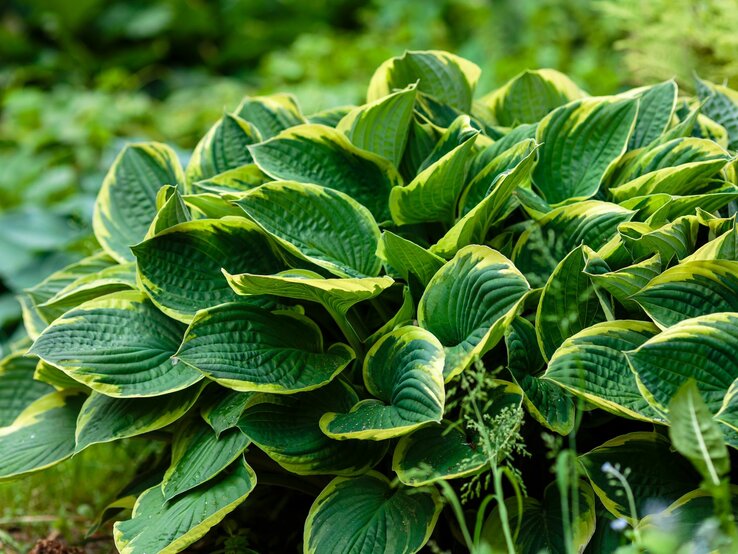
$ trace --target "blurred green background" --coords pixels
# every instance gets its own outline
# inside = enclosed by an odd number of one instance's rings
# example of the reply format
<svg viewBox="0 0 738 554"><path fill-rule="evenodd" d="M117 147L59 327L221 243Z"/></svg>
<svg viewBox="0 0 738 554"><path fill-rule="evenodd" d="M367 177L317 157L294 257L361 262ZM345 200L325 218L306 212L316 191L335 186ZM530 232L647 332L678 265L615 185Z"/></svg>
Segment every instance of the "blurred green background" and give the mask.
<svg viewBox="0 0 738 554"><path fill-rule="evenodd" d="M484 69L478 93L490 91L526 68L551 67L565 72L592 94L605 94L674 77L684 91L691 91L694 71L710 80L738 87L738 10L733 0L408 0L6 0L0 4L0 358L22 334L19 307L13 295L94 248L88 226L93 200L108 165L126 140L159 139L177 147L183 158L223 110L233 109L244 95L281 91L295 93L306 114L328 107L362 102L368 80L379 63L408 49L447 49L472 60ZM78 519L79 505L101 504L111 493L102 481L97 488L75 487L69 475L84 475L90 463L126 458L112 449L93 457L75 459L61 467L73 468L51 476L66 492L53 488L53 516L70 512ZM0 518L11 519L19 513L42 512L51 501L37 493L50 485L41 475L34 481L0 486Z"/></svg>

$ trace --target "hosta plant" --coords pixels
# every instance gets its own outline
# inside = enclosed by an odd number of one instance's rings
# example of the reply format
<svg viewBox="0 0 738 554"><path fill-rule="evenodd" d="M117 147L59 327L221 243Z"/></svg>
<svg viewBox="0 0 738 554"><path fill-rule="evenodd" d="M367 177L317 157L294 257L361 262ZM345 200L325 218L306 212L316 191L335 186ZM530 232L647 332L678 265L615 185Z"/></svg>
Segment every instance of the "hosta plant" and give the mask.
<svg viewBox="0 0 738 554"><path fill-rule="evenodd" d="M164 143L131 144L121 152L102 183L92 221L100 252L57 272L22 296L28 340L0 364L0 477L10 480L55 464L97 443L142 437L163 444L139 478L125 486L101 518L115 517L115 546L124 553L180 552L217 526L257 552L373 553L456 552L670 552L736 546L729 462L738 443L738 233L735 222L738 176L733 150L738 144L738 92L698 80L699 98L682 97L673 80L607 97L591 97L565 76L552 70L526 71L488 95L476 95L477 66L448 52L408 52L381 65L368 83L367 104L305 115L290 95L250 97L213 124L185 165Z"/></svg>

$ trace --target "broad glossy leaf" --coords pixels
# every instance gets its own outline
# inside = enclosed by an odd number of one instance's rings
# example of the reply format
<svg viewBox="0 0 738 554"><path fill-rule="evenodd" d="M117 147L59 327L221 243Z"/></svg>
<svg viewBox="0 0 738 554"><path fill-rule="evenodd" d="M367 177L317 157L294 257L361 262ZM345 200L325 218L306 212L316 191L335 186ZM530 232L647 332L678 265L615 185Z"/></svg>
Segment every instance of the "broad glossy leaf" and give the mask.
<svg viewBox="0 0 738 554"><path fill-rule="evenodd" d="M254 126L234 114L227 113L216 122L199 142L194 150L187 167L186 174L188 182L195 182L204 180L236 168L249 164L253 161L247 146L261 142L261 136Z"/></svg>
<svg viewBox="0 0 738 554"><path fill-rule="evenodd" d="M618 232L626 249L631 253L632 258L637 260L658 254L664 265L669 264L673 258L682 259L693 252L696 241L699 225L696 216L682 216L671 222L657 228L652 227L645 223L628 222L618 226Z"/></svg>
<svg viewBox="0 0 738 554"><path fill-rule="evenodd" d="M115 397L142 397L155 396L184 389L202 379L202 374L187 366L174 364L171 357L178 348L184 329L182 325L159 312L146 296L136 291L126 291L112 294L87 302L65 314L46 329L34 343L30 352L62 370L76 380L103 394Z"/></svg>
<svg viewBox="0 0 738 554"><path fill-rule="evenodd" d="M698 389L694 381L689 381L681 387L671 400L669 404L669 410L670 436L673 447L693 464L708 483L713 486L719 486L721 478L730 472L730 457L718 423L713 420L713 415L701 397Z"/></svg>
<svg viewBox="0 0 738 554"><path fill-rule="evenodd" d="M249 392L245 393L231 390L214 385L208 390L207 397L200 410L201 416L211 427L217 435L236 426L243 411L251 398L255 393Z"/></svg>
<svg viewBox="0 0 738 554"><path fill-rule="evenodd" d="M216 193L206 192L208 193L191 194L183 196L184 202L193 215L193 219L197 220L208 219L219 219L227 217L233 217L244 218L243 211L232 202L231 198L228 194Z"/></svg>
<svg viewBox="0 0 738 554"><path fill-rule="evenodd" d="M462 247L475 243L483 243L490 228L497 220L503 216L505 209L515 190L528 183L536 161L534 148L531 141L528 146L526 155L519 160L517 164L503 172L492 182L483 199L461 218L454 225L430 250L434 253L447 258L451 257Z"/></svg>
<svg viewBox="0 0 738 554"><path fill-rule="evenodd" d="M393 455L393 469L404 484L411 486L421 486L440 480L468 477L481 471L489 462L478 438L450 422L445 422L440 425L432 425L419 429L404 437L398 442Z"/></svg>
<svg viewBox="0 0 738 554"><path fill-rule="evenodd" d="M17 352L0 359L0 428L12 424L16 417L34 401L47 394L54 392L54 388L46 383L34 380L34 374L37 363L37 359L25 356L21 352Z"/></svg>
<svg viewBox="0 0 738 554"><path fill-rule="evenodd" d="M336 275L351 277L378 276L382 264L376 254L380 234L379 229L369 210L344 193L320 186L289 182L273 182L261 186L245 194L236 202L249 216L295 255L327 269Z"/></svg>
<svg viewBox="0 0 738 554"><path fill-rule="evenodd" d="M632 298L639 303L656 324L664 329L685 319L718 312L738 312L738 262L723 260L700 260L681 263L668 269L649 282L647 286L637 293Z"/></svg>
<svg viewBox="0 0 738 554"><path fill-rule="evenodd" d="M252 125L257 129L262 139L266 140L289 128L306 122L300 110L295 97L289 94L278 93L266 96L248 96L243 99L235 111L238 116Z"/></svg>
<svg viewBox="0 0 738 554"><path fill-rule="evenodd" d="M662 419L643 398L623 352L633 350L658 333L658 328L651 323L640 321L618 320L595 324L582 330L565 340L552 356L543 379L552 381L600 408L620 416L649 421Z"/></svg>
<svg viewBox="0 0 738 554"><path fill-rule="evenodd" d="M413 117L413 111L416 95L416 85L413 83L404 89L393 93L362 106L353 109L338 123L337 130L344 133L355 146L386 158L399 168L408 138L408 128Z"/></svg>
<svg viewBox="0 0 738 554"><path fill-rule="evenodd" d="M51 392L39 398L26 407L18 416L10 426L0 428L0 450L3 454L0 458L0 480L16 477L52 466L71 456L75 450L74 432L77 415L84 400L85 396L77 391Z"/></svg>
<svg viewBox="0 0 738 554"><path fill-rule="evenodd" d="M276 275L264 275L242 274L235 275L225 274L230 285L238 295L261 295L266 294L299 300L303 300L322 303L330 312L344 316L354 304L376 297L393 284L393 280L388 276L368 278L341 279L337 278L326 279L315 273L305 270L289 270Z"/></svg>
<svg viewBox="0 0 738 554"><path fill-rule="evenodd" d="M585 245L596 251L603 246L615 235L619 225L624 222L629 221L633 214L631 211L611 203L596 201L585 201L552 210L528 228L518 239L513 252L513 259L516 265L535 285L542 286L558 263L579 245Z"/></svg>
<svg viewBox="0 0 738 554"><path fill-rule="evenodd" d="M402 160L399 167L402 176L408 181L412 180L416 175L437 144L440 132L435 126L427 122L416 114L409 124L407 141Z"/></svg>
<svg viewBox="0 0 738 554"><path fill-rule="evenodd" d="M607 171L618 159L625 150L633 129L638 108L638 101L630 99L618 99L614 97L578 100L556 109L539 124L536 135L536 142L540 144L539 160L532 178L548 203L554 204L573 199L586 199L596 194Z"/></svg>
<svg viewBox="0 0 738 554"><path fill-rule="evenodd" d="M467 60L446 52L431 50L427 51L407 51L401 56L392 58L381 64L372 77L367 95L368 102L372 102L416 82L419 91L464 112L470 112L474 89L481 73L480 68Z"/></svg>
<svg viewBox="0 0 738 554"><path fill-rule="evenodd" d="M173 440L171 464L165 473L161 486L164 498L168 501L210 480L224 470L244 452L250 441L238 428L227 430L219 436L203 421L184 421Z"/></svg>
<svg viewBox="0 0 738 554"><path fill-rule="evenodd" d="M458 114L450 121L445 129L435 127L438 131L438 137L426 157L422 160L415 173L421 173L473 137L479 138L484 136L473 126L470 117L464 114Z"/></svg>
<svg viewBox="0 0 738 554"><path fill-rule="evenodd" d="M339 552L347 554L380 553L412 554L421 550L430 537L442 507L438 494L432 489L409 489L391 487L389 479L376 472L371 472L363 476L352 478L339 477L330 482L313 503L305 523L304 550L306 554L329 552Z"/></svg>
<svg viewBox="0 0 738 554"><path fill-rule="evenodd" d="M535 327L541 349L545 358L550 359L556 349L569 337L595 323L604 321L605 315L588 274L584 272L585 268L593 269L593 258L597 255L584 245L576 248L559 263L544 286L537 309Z"/></svg>
<svg viewBox="0 0 738 554"><path fill-rule="evenodd" d="M271 274L285 269L284 263L275 252L272 241L258 225L244 218L228 217L218 220L198 220L177 225L136 246L135 250L141 284L156 306L169 316L184 322L190 322L198 310L237 299L222 273L221 268L233 273L245 271L261 274Z"/></svg>
<svg viewBox="0 0 738 554"><path fill-rule="evenodd" d="M190 184L190 189L195 195L203 193L214 193L216 194L244 192L271 180L268 176L261 171L256 165L252 163L229 170L214 176L210 178L195 182Z"/></svg>
<svg viewBox="0 0 738 554"><path fill-rule="evenodd" d="M539 347L534 326L527 320L516 316L506 331L505 340L508 356L508 368L514 380L524 393L524 403L529 413L543 426L562 435L566 435L573 429L575 413L572 399L568 392L556 383L541 378L545 362Z"/></svg>
<svg viewBox="0 0 738 554"><path fill-rule="evenodd" d="M710 140L691 137L682 137L661 143L650 148L640 150L632 153L621 161L612 185L616 187L630 183L637 179L664 169L680 167L690 168L699 163L722 161L724 166L729 157L725 150ZM694 185L695 189L700 183L695 181ZM697 172L693 174L697 177L701 174ZM616 191L611 187L611 193ZM670 190L662 192L672 193ZM675 190L672 194L679 194Z"/></svg>
<svg viewBox="0 0 738 554"><path fill-rule="evenodd" d="M38 307L48 317L58 316L75 307L85 302L114 292L127 290L136 289L136 267L134 262L110 266L93 273L81 276L60 290L53 296Z"/></svg>
<svg viewBox="0 0 738 554"><path fill-rule="evenodd" d="M638 220L646 219L650 225L662 225L681 216L694 214L696 210L703 209L709 212L720 210L738 198L738 189L731 186L725 186L708 193L691 195L670 195L663 193L651 195L644 197L637 197L628 201L621 203L624 207L632 207L628 205L635 201L649 199L658 199L649 206L643 205L639 206L639 212L633 219Z"/></svg>
<svg viewBox="0 0 738 554"><path fill-rule="evenodd" d="M535 138L537 124L524 124L511 128L505 135L489 144L485 144L480 136L477 140L477 145L481 148L471 161L469 172L469 176L476 176L487 166L493 161L504 153L523 141Z"/></svg>
<svg viewBox="0 0 738 554"><path fill-rule="evenodd" d="M247 498L256 485L256 475L244 460L237 461L230 472L170 502L165 501L160 485L152 487L140 495L134 507L132 519L117 522L114 527L114 535L116 547L121 554L136 554L144 552L155 552L159 554L174 554L181 551L202 537Z"/></svg>
<svg viewBox="0 0 738 554"><path fill-rule="evenodd" d="M604 273L596 273L599 268L591 268L595 271L591 271L585 266L584 272L588 275L594 285L611 294L627 311L637 313L641 310L638 303L632 300L632 296L641 290L655 277L661 272L661 261L659 253L638 263L630 265L618 270Z"/></svg>
<svg viewBox="0 0 738 554"><path fill-rule="evenodd" d="M699 485L699 476L686 460L673 451L668 439L664 435L654 432L635 432L616 437L586 453L579 456L579 462L600 500L609 512L616 516L633 522L626 498L621 494L622 488L603 469L604 464L608 464L622 473L627 471L627 480L634 496L638 518L642 518L657 504L668 505Z"/></svg>
<svg viewBox="0 0 738 554"><path fill-rule="evenodd" d="M462 249L434 275L420 301L418 308L418 324L434 334L444 347L446 355L444 376L447 381L459 374L476 358L480 357L501 339L506 326L514 316L521 301L530 289L525 278L506 257L488 247L473 245Z"/></svg>
<svg viewBox="0 0 738 554"><path fill-rule="evenodd" d="M204 383L199 383L180 391L152 398L115 398L93 391L82 406L77 420L76 433L76 451L78 452L93 444L114 441L139 435L163 428L183 417L195 403L204 387Z"/></svg>
<svg viewBox="0 0 738 554"><path fill-rule="evenodd" d="M369 209L379 222L390 219L388 201L390 189L400 183L401 178L391 162L377 155L354 146L343 133L322 125L307 124L291 128L266 141L250 147L250 151L260 169L273 178L320 185L346 193Z"/></svg>
<svg viewBox="0 0 738 554"><path fill-rule="evenodd" d="M718 145L726 149L728 148L731 142L730 135L725 127L703 113L699 113L697 117L696 123L692 131L692 135L698 138L706 138L712 140Z"/></svg>
<svg viewBox="0 0 738 554"><path fill-rule="evenodd" d="M641 384L649 402L664 411L675 394L687 380L694 379L710 411L716 414L720 409L725 395L738 375L738 313L718 313L685 320L678 323L652 338L636 349L625 353Z"/></svg>
<svg viewBox="0 0 738 554"><path fill-rule="evenodd" d="M188 221L192 219L190 212L176 186L166 185L159 190L156 197L157 213L152 221L145 238L148 238L174 225Z"/></svg>
<svg viewBox="0 0 738 554"><path fill-rule="evenodd" d="M339 441L327 437L320 429L319 420L328 411L347 411L359 401L357 394L347 383L339 379L326 386L313 391L291 395L258 394L251 400L243 413L238 426L259 448L286 470L299 475L354 475L363 473L374 465L386 454L387 443L355 440Z"/></svg>
<svg viewBox="0 0 738 554"><path fill-rule="evenodd" d="M70 389L74 389L88 393L92 390L85 385L73 379L60 369L41 360L37 360L35 371L33 375L33 379L50 385L55 389L60 391Z"/></svg>
<svg viewBox="0 0 738 554"><path fill-rule="evenodd" d="M518 184L529 186L531 173L535 165L536 157L529 163L522 164L523 160L528 160L532 152L538 148L533 139L524 139L505 150L475 171L473 165L468 175L471 180L461 195L459 212L462 216L466 215L488 196L503 176L521 166L526 168L524 179Z"/></svg>
<svg viewBox="0 0 738 554"><path fill-rule="evenodd" d="M716 238L708 242L698 249L692 254L686 257L681 261L686 262L704 260L727 260L738 261L738 227L734 226Z"/></svg>
<svg viewBox="0 0 738 554"><path fill-rule="evenodd" d="M188 367L196 369L223 386L244 392L253 391L288 394L320 387L329 382L355 358L354 352L345 345L338 343L324 351L322 334L318 326L305 316L290 312L273 313L261 308L241 303L228 303L198 312L187 330L181 345L174 358Z"/></svg>
<svg viewBox="0 0 738 554"><path fill-rule="evenodd" d="M406 282L411 283L412 280L417 280L424 288L438 270L442 267L445 262L442 258L436 255L419 245L405 238L388 231L384 231L379 242L377 254L390 268L398 273Z"/></svg>
<svg viewBox="0 0 738 554"><path fill-rule="evenodd" d="M55 272L27 291L27 302L23 302L23 311L24 323L30 337L34 340L49 323L64 312L51 309L42 306L61 291L82 277L95 273L115 265L115 261L105 253L100 253L83 259Z"/></svg>
<svg viewBox="0 0 738 554"><path fill-rule="evenodd" d="M443 373L444 361L444 347L430 332L415 326L405 326L390 332L373 345L366 355L363 367L363 376L367 391L376 398L359 401L348 413L327 413L321 418L320 427L330 437L340 439L355 438L359 439L382 440L403 435L420 426L433 422L439 422L443 416L445 397Z"/></svg>
<svg viewBox="0 0 738 554"><path fill-rule="evenodd" d="M466 169L473 151L476 135L469 133L462 142L423 170L409 183L405 186L393 188L390 194L390 209L394 222L399 225L436 221L448 222L453 220L456 210L456 204L465 184Z"/></svg>
<svg viewBox="0 0 738 554"><path fill-rule="evenodd" d="M650 170L649 164L635 169L635 177L609 189L609 193L617 203L636 197L664 193L671 195L686 195L705 191L706 182L725 166L728 160L728 154L712 142L704 139L685 138L675 140L649 152L648 162L652 159L657 161L655 169ZM676 142L680 148L679 153L670 152L666 153L660 151L668 148ZM677 158L685 157L689 161L671 160L669 154L673 154ZM662 167L661 164L675 164ZM701 143L695 145L692 141Z"/></svg>
<svg viewBox="0 0 738 554"><path fill-rule="evenodd" d="M485 96L481 101L490 108L496 121L500 125L509 127L525 123L536 123L554 109L586 95L578 86L565 75L553 69L540 69L538 70L526 70L509 81L502 87Z"/></svg>
<svg viewBox="0 0 738 554"><path fill-rule="evenodd" d="M307 118L307 122L311 124L317 124L335 128L339 123L355 106L350 105L336 107L330 108L311 114Z"/></svg>
<svg viewBox="0 0 738 554"><path fill-rule="evenodd" d="M729 147L734 150L738 147L738 93L735 91L725 86L712 83L706 80L696 79L697 91L700 100L706 101L705 105L701 108L703 113L714 120L725 128L729 136Z"/></svg>
<svg viewBox="0 0 738 554"><path fill-rule="evenodd" d="M156 194L163 185L185 184L185 177L175 152L169 147L163 144L152 142L128 145L120 153L106 175L96 201L93 219L93 228L96 238L108 254L121 263L134 260L130 247L143 239L156 212Z"/></svg>
<svg viewBox="0 0 738 554"><path fill-rule="evenodd" d="M411 486L419 486L433 482L470 476L482 470L485 466L489 469L494 459L502 459L507 452L501 450L520 429L519 425L510 425L510 412L520 410L523 402L522 391L516 385L503 381L494 381L493 388L487 389L487 396L482 407L486 423L495 433L495 439L486 441L477 430L448 421L423 427L400 439L396 446L393 458L393 468L402 482ZM501 425L501 420L507 423Z"/></svg>
<svg viewBox="0 0 738 554"><path fill-rule="evenodd" d="M525 554L538 554L542 552L560 553L571 552L583 552L595 531L596 515L595 497L591 488L585 482L579 481L577 489L578 518L570 522L571 536L567 537L564 530L564 518L563 505L565 501L571 508L572 499L563 500L556 483L549 484L544 491L543 501L531 497L523 498L522 514L515 498L505 499L510 528L515 529L519 517L523 518L515 540L516 553ZM499 508L495 508L490 514L485 522L481 536L491 547L503 552L506 548L503 533Z"/></svg>
<svg viewBox="0 0 738 554"><path fill-rule="evenodd" d="M678 89L676 82L672 79L656 85L636 90L636 96L639 100L638 114L635 127L629 141L629 151L648 146L660 137L667 129L673 117L676 105Z"/></svg>

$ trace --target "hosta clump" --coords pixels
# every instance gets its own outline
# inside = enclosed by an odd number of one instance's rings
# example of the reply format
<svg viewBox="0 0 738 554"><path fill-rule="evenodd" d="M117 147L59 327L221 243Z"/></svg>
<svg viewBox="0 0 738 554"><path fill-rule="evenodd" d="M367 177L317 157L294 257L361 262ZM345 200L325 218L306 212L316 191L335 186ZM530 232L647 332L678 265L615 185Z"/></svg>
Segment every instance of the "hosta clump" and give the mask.
<svg viewBox="0 0 738 554"><path fill-rule="evenodd" d="M591 97L563 75L551 70L526 71L502 87L474 101L478 67L444 52L409 52L382 65L370 80L366 104L305 116L291 96L250 97L214 124L183 167L173 149L158 143L132 144L121 152L103 182L94 211L94 229L101 251L51 276L22 297L28 339L0 367L0 476L11 479L55 464L93 444L140 436L162 439L167 448L147 476L127 486L121 497L138 497L132 511L116 512L114 537L121 553L181 552L231 513L256 551L284 551L301 542L305 552L418 552L431 539L435 548L532 552L610 552L629 540L640 548L649 532L673 550L697 536L720 548L733 538L729 448L738 448L738 229L735 224L738 176L732 148L737 144L738 93L699 80L697 98L681 96L673 80L609 97ZM549 449L559 452L555 477L550 474ZM554 437L577 435L568 447Z"/></svg>

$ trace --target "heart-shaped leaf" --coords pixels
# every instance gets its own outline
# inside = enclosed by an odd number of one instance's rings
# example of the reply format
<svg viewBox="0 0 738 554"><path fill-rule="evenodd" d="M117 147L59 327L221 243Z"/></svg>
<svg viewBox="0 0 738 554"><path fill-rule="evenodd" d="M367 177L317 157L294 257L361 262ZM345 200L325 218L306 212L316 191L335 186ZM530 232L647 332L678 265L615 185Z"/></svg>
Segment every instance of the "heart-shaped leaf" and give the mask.
<svg viewBox="0 0 738 554"><path fill-rule="evenodd" d="M408 51L401 56L392 58L386 61L377 69L372 77L367 95L367 101L372 102L417 82L417 86L419 91L455 108L466 112L470 111L474 89L481 73L480 68L467 60L446 52L438 51Z"/></svg>
<svg viewBox="0 0 738 554"><path fill-rule="evenodd" d="M240 197L236 202L251 218L279 241L286 248L299 257L325 268L339 276L353 277L378 276L382 264L376 254L380 234L379 229L370 212L349 196L338 191L319 186L290 182L274 182L260 186Z"/></svg>
<svg viewBox="0 0 738 554"><path fill-rule="evenodd" d="M373 345L365 357L363 370L364 382L368 392L377 398L364 400L358 403L347 413L327 413L320 420L321 429L330 437L340 439L356 438L360 439L381 440L403 435L418 427L431 422L440 422L444 409L445 393L443 380L444 348L430 332L414 326L405 326L390 332Z"/></svg>
<svg viewBox="0 0 738 554"><path fill-rule="evenodd" d="M681 321L655 336L636 349L625 353L643 388L644 396L655 406L664 412L672 398L687 380L694 379L710 411L715 414L720 410L724 398L738 374L738 313L718 313Z"/></svg>
<svg viewBox="0 0 738 554"><path fill-rule="evenodd" d="M323 125L307 124L291 128L268 140L250 147L250 151L260 169L273 178L321 185L347 194L369 209L378 222L390 219L388 201L390 190L400 182L401 178L390 161L354 146L343 133Z"/></svg>
<svg viewBox="0 0 738 554"><path fill-rule="evenodd" d="M638 101L631 99L619 99L614 97L577 100L556 109L542 120L537 129L536 142L540 144L539 161L533 175L534 181L548 203L555 204L569 200L580 200L589 198L596 194L607 171L625 151L633 129L638 108Z"/></svg>
<svg viewBox="0 0 738 554"><path fill-rule="evenodd" d="M649 282L647 286L631 297L640 304L658 326L665 328L689 318L720 312L738 312L738 262L723 260L701 260L681 263L668 269Z"/></svg>
<svg viewBox="0 0 738 554"><path fill-rule="evenodd" d="M313 391L291 395L258 394L252 398L241 416L238 426L256 445L281 466L291 472L300 475L355 475L363 473L377 463L387 451L387 443L355 440L337 441L326 436L320 429L319 420L328 411L347 411L360 400L355 392L347 383L339 379L326 386Z"/></svg>
<svg viewBox="0 0 738 554"><path fill-rule="evenodd" d="M49 393L39 398L26 407L10 425L0 429L0 450L3 454L0 458L0 480L13 478L52 466L71 456L75 451L75 441L74 436L76 419L85 397L77 391L63 391Z"/></svg>
<svg viewBox="0 0 738 554"><path fill-rule="evenodd" d="M294 96L288 94L278 93L266 96L245 97L234 111L238 116L252 125L257 129L261 137L265 140L272 137L289 128L306 122Z"/></svg>
<svg viewBox="0 0 738 554"><path fill-rule="evenodd" d="M502 126L509 127L525 123L536 123L554 109L586 95L569 77L553 69L540 69L538 70L526 70L513 78L500 88L482 98L481 102L489 107L497 123Z"/></svg>
<svg viewBox="0 0 738 554"><path fill-rule="evenodd" d="M344 133L355 146L386 158L399 168L405 148L408 136L408 128L412 118L416 95L416 87L414 83L405 88L362 106L352 109L337 125L337 130Z"/></svg>
<svg viewBox="0 0 738 554"><path fill-rule="evenodd" d="M424 288L433 276L445 263L443 259L417 244L407 239L388 231L383 231L377 251L377 254L390 268L396 272L408 283L416 281Z"/></svg>
<svg viewBox="0 0 738 554"><path fill-rule="evenodd" d="M137 259L139 276L143 288L158 308L171 317L187 323L191 321L198 310L238 299L221 272L222 267L233 273L248 271L260 274L271 274L285 269L285 264L275 252L272 241L258 225L244 218L226 217L218 220L198 220L176 225L136 246L134 250Z"/></svg>
<svg viewBox="0 0 738 554"><path fill-rule="evenodd" d="M30 352L62 370L76 380L105 395L116 397L143 397L156 396L184 389L202 379L202 374L187 366L174 364L170 357L177 351L185 327L158 311L145 295L136 291L124 291L105 296L88 302L66 313L46 329L33 344Z"/></svg>
<svg viewBox="0 0 738 554"><path fill-rule="evenodd" d="M535 325L539 343L545 358L549 359L565 339L597 322L604 321L605 313L600 306L600 302L588 275L584 272L585 267L594 272L596 254L585 246L580 246L571 251L559 264L550 276L543 289L538 306ZM610 269L600 264L603 272Z"/></svg>
<svg viewBox="0 0 738 554"><path fill-rule="evenodd" d="M21 353L17 352L0 359L0 428L10 425L16 418L23 411L34 401L47 394L54 392L54 388L45 383L33 379L37 363L37 359L25 356Z"/></svg>
<svg viewBox="0 0 738 554"><path fill-rule="evenodd" d="M242 460L235 463L231 471L169 502L164 499L161 486L157 485L147 490L139 496L133 509L132 519L116 522L114 529L115 546L121 554L135 554L141 552L156 552L160 554L173 554L180 552L199 539L244 501L256 485L256 475L248 464Z"/></svg>
<svg viewBox="0 0 738 554"><path fill-rule="evenodd" d="M616 437L582 455L578 459L595 492L608 511L617 517L633 522L633 516L640 518L646 515L656 505L661 504L667 506L684 494L699 486L699 476L685 459L674 453L668 440L663 435L653 432L636 432ZM636 514L631 513L626 499L623 495L621 485L610 473L603 470L609 468L627 475L627 481L635 501ZM654 465L654 460L660 461Z"/></svg>
<svg viewBox="0 0 738 554"><path fill-rule="evenodd" d="M480 357L501 339L506 326L514 316L521 301L530 289L525 278L505 256L487 247L474 245L463 248L434 275L420 301L418 308L418 324L434 334L444 347L446 355L444 370L446 382L461 373L476 357Z"/></svg>
<svg viewBox="0 0 738 554"><path fill-rule="evenodd" d="M430 537L442 507L439 497L433 489L417 489L393 488L384 476L374 471L362 476L353 478L339 477L330 482L313 503L305 524L304 553L341 552L347 554L359 554L363 552L390 552L398 554L412 554L420 551Z"/></svg>
<svg viewBox="0 0 738 554"><path fill-rule="evenodd" d="M152 398L115 398L93 391L84 403L77 418L76 439L76 451L78 452L93 444L109 442L139 435L160 429L176 421L186 414L198 399L205 384L201 382L184 390Z"/></svg>
<svg viewBox="0 0 738 554"><path fill-rule="evenodd" d="M585 201L551 210L532 225L520 236L513 250L513 259L517 267L530 279L532 284L542 286L558 263L577 246L585 245L594 250L601 249L616 233L619 225L631 219L633 212L614 204L597 201Z"/></svg>
<svg viewBox="0 0 738 554"><path fill-rule="evenodd" d="M596 515L595 497L591 488L584 482L579 482L577 488L577 499L562 499L557 483L552 483L546 487L542 501L530 497L523 499L521 511L515 498L505 500L510 528L515 528L518 518L522 519L515 541L516 552L523 554L537 554L541 552L567 552L569 547L575 552L583 552L595 531ZM492 549L505 551L505 544L499 508L495 508L485 522L481 535ZM574 502L578 505L576 519L569 513L564 513L564 507ZM565 516L573 519L567 525L564 521ZM570 536L565 533L567 526L570 530Z"/></svg>
<svg viewBox="0 0 738 554"><path fill-rule="evenodd" d="M354 359L354 352L345 345L338 343L324 351L322 335L318 326L305 316L291 312L274 313L261 308L240 303L229 303L198 312L186 332L175 358L189 367L196 369L222 385L235 390L280 393L286 394L318 388L329 382Z"/></svg>
<svg viewBox="0 0 738 554"><path fill-rule="evenodd" d="M185 184L185 176L175 152L166 145L152 142L128 145L120 153L106 175L96 201L93 219L93 229L96 237L107 253L121 263L134 260L130 247L138 243L143 239L156 212L156 194L163 185Z"/></svg>
<svg viewBox="0 0 738 554"><path fill-rule="evenodd" d="M466 169L475 144L476 133L468 133L461 143L423 170L406 186L393 188L390 194L390 209L394 222L399 225L436 221L447 222L452 221L456 210L456 204L465 184ZM468 126L468 118L462 126Z"/></svg>
<svg viewBox="0 0 738 554"><path fill-rule="evenodd" d="M635 128L630 138L628 150L633 150L648 146L660 137L667 129L671 122L676 106L678 88L675 80L669 80L662 83L640 89L635 89L636 94L629 94L639 99L639 105Z"/></svg>
<svg viewBox="0 0 738 554"><path fill-rule="evenodd" d="M196 146L187 167L186 174L188 182L194 182L201 181L222 173L252 163L252 158L247 146L260 142L261 137L258 131L251 124L234 114L227 113L218 120Z"/></svg>
<svg viewBox="0 0 738 554"><path fill-rule="evenodd" d="M506 330L505 339L508 355L508 368L514 380L520 387L524 394L524 403L528 411L536 420L547 428L562 435L570 433L574 425L575 410L571 396L559 385L549 380L541 379L545 362L538 343L534 325L524 318L516 317Z"/></svg>
<svg viewBox="0 0 738 554"><path fill-rule="evenodd" d="M629 369L627 360L623 352L633 350L658 333L658 329L652 324L647 322L626 320L618 320L595 324L580 331L565 340L554 353L550 360L543 380L554 382L598 407L617 415L649 421L659 421L663 419L651 407L643 397L638 387L635 377Z"/></svg>
<svg viewBox="0 0 738 554"><path fill-rule="evenodd" d="M218 436L204 421L183 421L182 429L173 442L171 464L165 473L161 486L164 498L168 501L208 481L225 469L241 455L251 441L237 428L231 429Z"/></svg>
<svg viewBox="0 0 738 554"><path fill-rule="evenodd" d="M431 248L431 252L447 258L451 257L462 247L475 243L483 243L490 228L498 218L502 217L514 191L520 187L528 184L536 161L534 144L531 140L526 147L527 153L513 166L500 173L490 185L481 201L455 223L453 227ZM476 178L468 187L474 187L476 182Z"/></svg>

